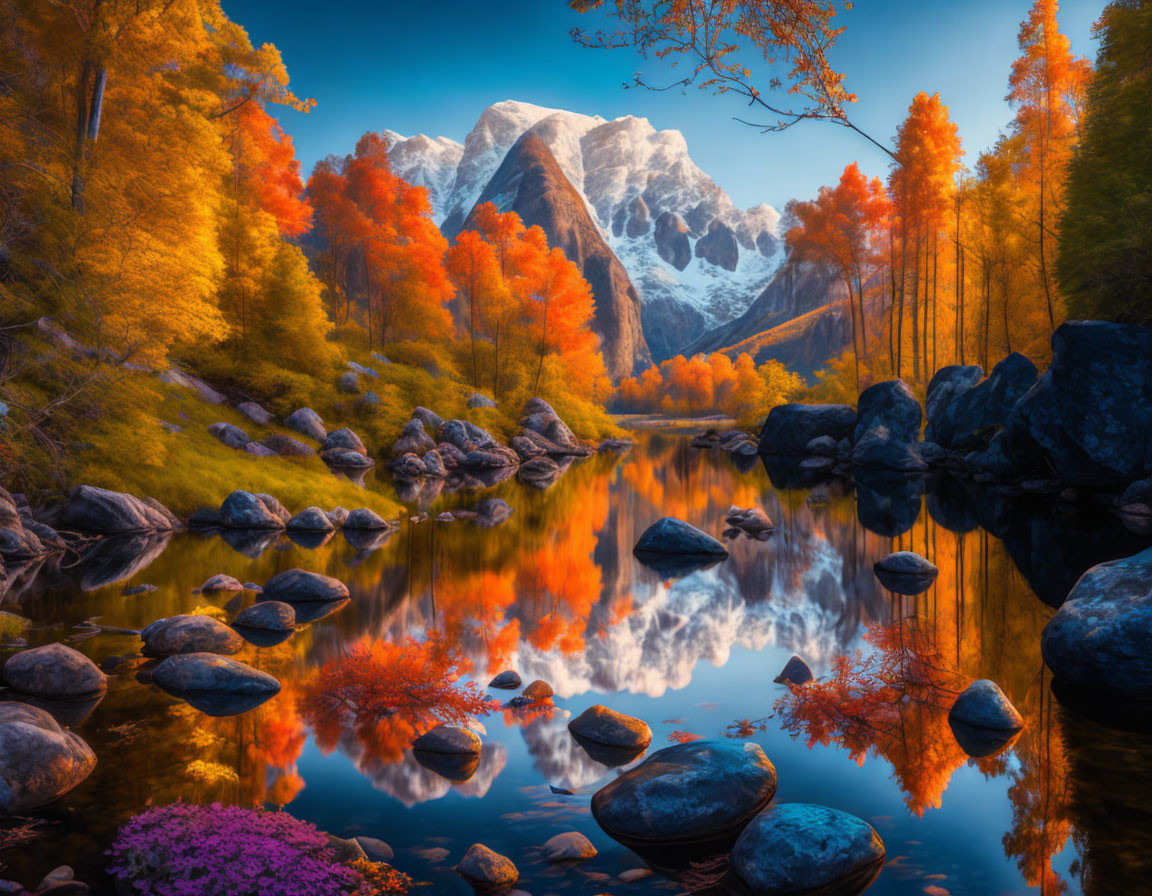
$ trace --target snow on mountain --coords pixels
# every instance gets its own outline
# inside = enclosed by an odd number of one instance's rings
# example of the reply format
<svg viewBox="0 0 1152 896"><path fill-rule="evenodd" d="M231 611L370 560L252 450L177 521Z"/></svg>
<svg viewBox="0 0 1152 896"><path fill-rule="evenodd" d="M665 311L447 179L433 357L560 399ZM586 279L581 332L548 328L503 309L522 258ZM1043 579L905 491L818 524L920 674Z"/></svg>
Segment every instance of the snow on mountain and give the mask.
<svg viewBox="0 0 1152 896"><path fill-rule="evenodd" d="M568 180L581 195L609 245L624 264L642 299L644 335L657 362L673 355L705 331L740 316L763 289L783 261L778 212L764 204L742 212L726 193L692 161L683 134L674 130L658 131L645 119L628 116L609 121L602 118L506 100L485 109L460 150L459 143L420 136L391 143L390 158L399 174L429 187L442 230L454 237L510 148L529 130L547 144ZM656 220L667 212L674 231L683 230L687 241L675 252L657 243ZM739 247L718 254L710 243L693 253L694 244L721 224L730 231Z"/></svg>
<svg viewBox="0 0 1152 896"><path fill-rule="evenodd" d="M436 220L441 220L447 212L445 205L450 198L455 181L456 171L466 148L461 144L446 137L428 137L422 133L408 138L390 130L381 132L389 147L388 156L394 173L409 183L427 187Z"/></svg>

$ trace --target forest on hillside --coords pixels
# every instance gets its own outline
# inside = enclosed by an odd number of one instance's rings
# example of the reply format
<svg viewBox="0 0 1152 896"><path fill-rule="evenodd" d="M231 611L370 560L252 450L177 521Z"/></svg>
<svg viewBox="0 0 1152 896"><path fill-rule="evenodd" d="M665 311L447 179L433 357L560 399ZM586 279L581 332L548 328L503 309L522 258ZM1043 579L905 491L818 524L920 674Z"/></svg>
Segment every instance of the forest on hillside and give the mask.
<svg viewBox="0 0 1152 896"><path fill-rule="evenodd" d="M782 365L738 349L665 361L612 384L606 371L592 291L579 266L513 212L482 205L451 242L436 227L425 187L409 185L391 170L383 136L366 132L350 153L330 155L305 176L276 110L309 110L314 102L290 86L287 65L274 45L254 46L244 28L207 0L5 0L0 16L3 57L0 220L0 394L5 405L0 450L21 489L57 488L85 477L114 487L156 485L166 464L198 465L203 452L158 425L180 400L155 374L183 371L283 416L302 404L351 417L379 444L394 441L412 406L436 400L450 412L478 393L498 404L496 429L509 431L528 397L544 396L585 436L616 433L605 410L685 416L723 414L754 426L773 405L795 398L848 401L872 383L899 376L921 392L942 365L975 363L988 370L1013 351L1046 365L1053 331L1067 318L1149 321L1148 200L1152 186L1141 150L1148 125L1137 112L1150 89L1142 55L1152 16L1145 3L1111 2L1096 27L1101 49L1095 66L1073 54L1059 27L1057 0L1035 0L1019 30L1019 57L1005 77L1014 115L993 148L966 153L943 97L919 93L892 138L859 135L889 153L888 172L866 172L854 163L816 197L789 204L782 231L792 263L824 268L842 288L852 343L807 385ZM573 3L578 10L612 19L621 30L576 33L586 46L632 45L641 52L679 57L703 89L749 98L782 127L851 127L854 97L829 59L838 31L831 6L757 3L718 5L702 20L644 3ZM387 358L371 396L354 401L338 387L348 363L367 365ZM784 77L787 102L747 66L781 52L798 62ZM739 24L742 14L802 28L750 31ZM709 30L732 41L722 54L704 39ZM158 489L183 507L196 497ZM216 452L216 462L235 466L237 457Z"/></svg>

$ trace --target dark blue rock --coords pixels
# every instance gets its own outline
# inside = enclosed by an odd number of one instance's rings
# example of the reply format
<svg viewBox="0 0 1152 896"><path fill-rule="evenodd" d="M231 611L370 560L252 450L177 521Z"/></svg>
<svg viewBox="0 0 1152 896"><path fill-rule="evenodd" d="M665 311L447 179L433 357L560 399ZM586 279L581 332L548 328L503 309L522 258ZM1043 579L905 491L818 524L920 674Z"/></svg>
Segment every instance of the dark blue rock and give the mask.
<svg viewBox="0 0 1152 896"><path fill-rule="evenodd" d="M1062 325L1053 336L1053 360L1048 370L1017 403L1005 423L1009 455L1018 465L1053 470L1066 484L1087 488L1122 488L1152 472L1152 350L1152 330L1141 326L1100 322L1071 321Z"/></svg>
<svg viewBox="0 0 1152 896"><path fill-rule="evenodd" d="M951 365L939 369L933 376L928 386L926 396L925 413L926 425L924 433L924 440L944 445L941 439L947 437L943 434L950 426L950 421L945 414L952 401L977 385L983 377L983 370L978 366Z"/></svg>
<svg viewBox="0 0 1152 896"><path fill-rule="evenodd" d="M972 683L959 697L954 704L949 714L949 719L966 724L972 727L998 731L1018 732L1024 725L1023 718L996 684L989 680L979 680Z"/></svg>
<svg viewBox="0 0 1152 896"><path fill-rule="evenodd" d="M718 540L685 522L671 517L664 517L653 524L644 532L634 547L634 554L662 554L685 557L718 558L726 557L729 553Z"/></svg>
<svg viewBox="0 0 1152 896"><path fill-rule="evenodd" d="M882 840L871 826L859 818L837 810L809 804L779 804L764 811L744 829L731 853L731 871L754 896L799 896L803 894L855 894L866 888L882 869L886 854Z"/></svg>
<svg viewBox="0 0 1152 896"><path fill-rule="evenodd" d="M152 681L168 693L186 700L195 707L210 715L221 716L234 715L255 708L279 692L281 684L274 677L235 660L208 653L192 653L168 657L152 671Z"/></svg>
<svg viewBox="0 0 1152 896"><path fill-rule="evenodd" d="M813 673L807 663L800 656L793 655L778 676L774 679L774 683L784 683L800 685L806 684L814 679Z"/></svg>
<svg viewBox="0 0 1152 896"><path fill-rule="evenodd" d="M938 569L923 557L909 551L899 551L874 564L874 573L883 586L894 593L910 596L920 594L930 589L938 574Z"/></svg>
<svg viewBox="0 0 1152 896"><path fill-rule="evenodd" d="M859 395L857 410L857 420L854 430L854 441L859 442L867 432L882 426L886 428L891 438L900 442L919 442L922 417L920 404L906 383L899 379L875 384Z"/></svg>
<svg viewBox="0 0 1152 896"><path fill-rule="evenodd" d="M756 744L728 741L698 741L661 749L593 794L591 807L594 818L609 835L623 844L653 845L679 843L699 843L733 837L771 801L776 789L776 770Z"/></svg>
<svg viewBox="0 0 1152 896"><path fill-rule="evenodd" d="M815 405L789 404L775 407L770 411L761 432L759 451L760 455L803 457L809 442L822 436L828 436L837 441L852 434L857 421L857 412L847 405Z"/></svg>
<svg viewBox="0 0 1152 896"><path fill-rule="evenodd" d="M944 447L965 451L977 450L987 447L992 438L1003 426L1013 408L1023 395L1036 384L1038 375L1035 365L1020 353L1012 353L996 365L987 379L973 388L961 391L943 408L938 408L933 425L933 441Z"/></svg>
<svg viewBox="0 0 1152 896"><path fill-rule="evenodd" d="M297 568L280 573L274 576L265 584L261 599L265 601L281 601L291 604L314 602L330 602L344 599L349 596L348 587L337 579Z"/></svg>
<svg viewBox="0 0 1152 896"><path fill-rule="evenodd" d="M917 519L921 508L922 478L899 473L861 469L855 472L858 520L867 530L888 537L895 537L908 531Z"/></svg>
<svg viewBox="0 0 1152 896"><path fill-rule="evenodd" d="M1152 703L1152 552L1152 547L1132 557L1100 564L1087 571L1079 580L1060 609L1044 629L1041 646L1044 661L1057 677L1078 689L1111 700L1144 704Z"/></svg>
<svg viewBox="0 0 1152 896"><path fill-rule="evenodd" d="M865 431L855 444L852 457L853 465L865 469L909 473L922 472L928 470L928 465L921 455L916 441L907 439L895 434L881 423Z"/></svg>

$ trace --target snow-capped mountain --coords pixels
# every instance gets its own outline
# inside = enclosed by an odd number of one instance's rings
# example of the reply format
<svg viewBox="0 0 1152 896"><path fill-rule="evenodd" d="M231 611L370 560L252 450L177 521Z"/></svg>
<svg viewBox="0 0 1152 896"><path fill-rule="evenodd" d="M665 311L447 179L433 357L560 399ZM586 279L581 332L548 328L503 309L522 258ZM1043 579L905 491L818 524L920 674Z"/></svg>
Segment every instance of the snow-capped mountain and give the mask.
<svg viewBox="0 0 1152 896"><path fill-rule="evenodd" d="M403 137L387 132L394 169L410 181L428 186L442 229L450 238L456 234L513 145L529 130L548 146L567 179L580 195L607 243L624 265L641 298L643 331L654 359L660 361L677 353L693 338L742 314L767 284L784 259L779 237L779 213L765 204L742 212L719 186L692 161L683 135L676 130L657 131L647 120L629 116L612 120L507 100L486 108L462 146L445 138Z"/></svg>

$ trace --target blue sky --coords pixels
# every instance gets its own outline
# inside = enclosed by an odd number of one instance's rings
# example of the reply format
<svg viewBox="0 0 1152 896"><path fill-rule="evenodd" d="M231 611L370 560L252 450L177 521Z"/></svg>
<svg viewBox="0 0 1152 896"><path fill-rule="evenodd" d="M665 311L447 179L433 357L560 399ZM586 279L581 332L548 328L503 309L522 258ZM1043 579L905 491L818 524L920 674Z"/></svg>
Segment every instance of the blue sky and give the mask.
<svg viewBox="0 0 1152 896"><path fill-rule="evenodd" d="M782 134L763 134L732 119L745 111L740 101L698 91L656 93L620 86L645 64L631 50L592 51L575 45L567 32L584 21L561 0L442 0L419 2L222 0L227 14L249 30L254 43L270 41L280 47L297 93L318 100L310 115L282 111L282 124L292 134L306 175L316 160L330 153L346 154L363 131L390 128L404 134L444 135L462 141L484 107L503 99L514 99L611 118L629 114L648 118L656 128L682 130L693 159L743 207L766 201L782 209L789 198L810 198L821 184L835 182L845 165L856 160L868 174L885 174L888 158L852 132L824 123L804 123ZM860 0L842 19L847 28L831 59L847 76L847 87L861 96L852 118L874 137L890 139L917 90L939 91L959 125L969 163L993 141L1012 115L1004 101L1010 64L1017 54L1016 34L1031 0ZM1096 56L1090 29L1105 0L1063 0L1060 23L1077 53Z"/></svg>

